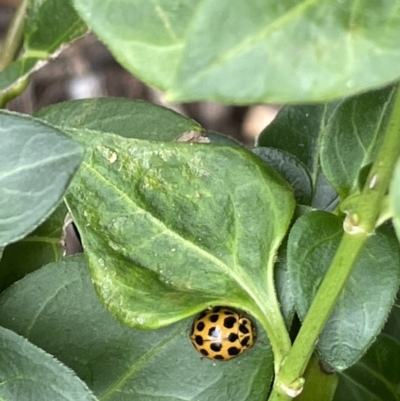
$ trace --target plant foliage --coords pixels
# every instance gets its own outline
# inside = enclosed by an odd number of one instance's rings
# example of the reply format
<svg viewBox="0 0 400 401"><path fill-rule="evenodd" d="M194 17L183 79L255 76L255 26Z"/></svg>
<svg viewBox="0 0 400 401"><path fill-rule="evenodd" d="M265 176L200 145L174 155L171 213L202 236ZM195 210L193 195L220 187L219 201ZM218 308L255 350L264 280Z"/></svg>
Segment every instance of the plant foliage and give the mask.
<svg viewBox="0 0 400 401"><path fill-rule="evenodd" d="M33 116L0 110L0 398L6 400L170 400L288 401L298 396L299 401L321 400L400 401L400 318L399 295L400 271L400 94L397 83L400 77L400 1L244 1L48 0L22 0L0 54L0 106L22 93L32 73L50 60L56 53L91 29L125 68L175 101L215 100L228 104L285 103L275 120L260 133L252 150L164 107L137 100L104 98L69 101L38 110ZM202 358L190 343L189 335L194 315L212 306L227 306L250 316L257 328L257 343L239 357L223 363ZM77 228L84 250L83 255L64 257L63 234L67 212Z"/></svg>

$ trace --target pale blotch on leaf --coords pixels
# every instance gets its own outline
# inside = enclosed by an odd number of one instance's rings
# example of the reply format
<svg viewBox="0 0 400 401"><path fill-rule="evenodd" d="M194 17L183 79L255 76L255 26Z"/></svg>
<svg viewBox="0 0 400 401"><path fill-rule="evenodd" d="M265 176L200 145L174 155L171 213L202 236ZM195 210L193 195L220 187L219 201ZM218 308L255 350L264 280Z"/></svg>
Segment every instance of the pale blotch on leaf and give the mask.
<svg viewBox="0 0 400 401"><path fill-rule="evenodd" d="M113 151L108 159L111 164L115 162L117 159L117 154L114 152Z"/></svg>
<svg viewBox="0 0 400 401"><path fill-rule="evenodd" d="M118 157L116 152L106 147L102 146L98 146L97 149L102 156L110 163L115 163Z"/></svg>
<svg viewBox="0 0 400 401"><path fill-rule="evenodd" d="M161 146L161 148L155 151L154 154L160 157L164 162L168 162L171 157L173 156L173 152L169 149L163 149Z"/></svg>
<svg viewBox="0 0 400 401"><path fill-rule="evenodd" d="M210 143L210 141L208 137L203 133L196 131L190 131L182 134L176 141L179 142L201 143Z"/></svg>

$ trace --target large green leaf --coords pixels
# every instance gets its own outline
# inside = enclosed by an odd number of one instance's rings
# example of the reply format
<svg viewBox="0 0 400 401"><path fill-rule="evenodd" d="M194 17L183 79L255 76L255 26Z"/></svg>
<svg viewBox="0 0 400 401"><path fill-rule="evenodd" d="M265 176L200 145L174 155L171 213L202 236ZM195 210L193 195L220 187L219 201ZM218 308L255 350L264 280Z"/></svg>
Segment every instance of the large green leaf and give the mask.
<svg viewBox="0 0 400 401"><path fill-rule="evenodd" d="M37 400L68 401L96 401L97 399L82 381L78 379L72 371L56 360L50 355L46 353L15 333L0 326L0 399L6 401Z"/></svg>
<svg viewBox="0 0 400 401"><path fill-rule="evenodd" d="M4 245L23 237L35 228L55 210L63 195L82 158L82 147L63 135L59 130L31 117L15 113L0 111L0 135L1 139L0 154L0 245Z"/></svg>
<svg viewBox="0 0 400 401"><path fill-rule="evenodd" d="M361 357L380 331L392 306L399 285L400 275L400 253L398 244L391 231L382 228L373 236L369 237L357 260L356 265L318 341L317 349L328 363L339 370L346 369ZM317 290L330 264L337 249L343 233L343 220L330 213L316 211L301 216L294 225L289 235L288 252L288 264L290 279L298 313L301 319L304 319Z"/></svg>
<svg viewBox="0 0 400 401"><path fill-rule="evenodd" d="M324 210L332 210L335 206L337 202L337 193L325 178L322 172L319 159L322 136L337 106L337 103L330 103L326 104L309 106L287 106L281 109L274 121L259 135L257 142L257 147L270 147L282 150L294 156L302 162L306 167L311 178L313 196L311 205L316 208Z"/></svg>
<svg viewBox="0 0 400 401"><path fill-rule="evenodd" d="M171 85L180 63L183 49L186 43L194 13L196 13L199 2L191 0L169 0L161 2L150 2L146 0L104 0L100 2L96 1L73 1L77 10L88 25L108 47L121 65L148 83L167 90Z"/></svg>
<svg viewBox="0 0 400 401"><path fill-rule="evenodd" d="M144 331L132 329L119 323L104 309L96 296L86 264L82 256L76 256L48 266L29 275L0 296L0 324L17 332L56 357L76 372L100 399L109 401L154 400L164 401L179 400L205 401L214 400L247 401L265 401L273 373L272 364L272 353L264 332L259 326L258 339L253 348L234 360L216 363L201 357L190 343L189 336L191 320L186 320L156 331Z"/></svg>
<svg viewBox="0 0 400 401"><path fill-rule="evenodd" d="M8 66L4 71L0 72L0 93L7 91L36 70L44 66L61 46L64 46L83 35L87 31L87 27L75 11L70 0L30 0L27 14L24 26L24 47L25 51L21 59L15 61Z"/></svg>
<svg viewBox="0 0 400 401"><path fill-rule="evenodd" d="M60 260L63 254L62 237L62 232L64 220L67 212L65 204L61 203L51 216L41 225L34 231L22 239L5 247L3 255L0 261L0 292L28 273L37 269L48 263Z"/></svg>
<svg viewBox="0 0 400 401"><path fill-rule="evenodd" d="M384 335L380 335L368 351L365 356L352 367L340 374L339 385L334 400L339 401L349 400L354 401L400 401L400 394L399 390L400 386L400 344L392 339Z"/></svg>
<svg viewBox="0 0 400 401"><path fill-rule="evenodd" d="M200 125L193 120L185 117L167 108L150 103L142 101L119 98L100 98L94 99L74 100L46 107L38 111L35 116L61 128L84 128L117 134L126 137L159 141L170 141L178 139L183 133L194 131L202 134L203 130Z"/></svg>
<svg viewBox="0 0 400 401"><path fill-rule="evenodd" d="M400 9L398 0L347 2L342 3L335 0L309 1L282 0L278 1L250 0L203 0L166 0L162 1L128 0L73 0L78 11L90 27L109 48L123 66L146 82L167 91L168 98L174 101L215 100L230 103L274 102L279 103L319 101L342 97L396 80L400 77L400 47L398 39L400 35Z"/></svg>
<svg viewBox="0 0 400 401"><path fill-rule="evenodd" d="M93 279L99 294L111 312L128 325L149 328L164 326L188 316L210 305L229 305L244 308L261 320L277 319L276 304L270 304L273 293L273 266L277 249L285 234L294 208L294 200L291 190L282 178L253 154L239 147L177 143L161 143L127 139L115 135L86 130L72 130L69 135L87 147L86 157L66 197L68 205L81 236Z"/></svg>
<svg viewBox="0 0 400 401"><path fill-rule="evenodd" d="M335 110L323 134L321 146L321 163L324 174L338 192L342 199L358 189L359 170L373 161L385 132L386 126L390 113L391 103L396 87L391 87L378 91L372 92L343 101Z"/></svg>

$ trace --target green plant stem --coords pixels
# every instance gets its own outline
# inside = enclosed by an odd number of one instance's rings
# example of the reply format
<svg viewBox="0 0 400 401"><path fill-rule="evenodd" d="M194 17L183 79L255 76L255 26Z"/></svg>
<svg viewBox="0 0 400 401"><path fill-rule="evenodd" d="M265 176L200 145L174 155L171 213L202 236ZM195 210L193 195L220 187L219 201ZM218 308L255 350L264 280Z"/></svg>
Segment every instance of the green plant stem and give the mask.
<svg viewBox="0 0 400 401"><path fill-rule="evenodd" d="M2 47L0 50L0 73L13 61L17 58L23 42L23 31L26 13L29 4L29 0L21 0L21 1L13 17ZM13 87L0 95L0 108L4 108L8 102L19 95L26 87L30 80L24 80L24 82L19 83L19 85Z"/></svg>
<svg viewBox="0 0 400 401"><path fill-rule="evenodd" d="M21 0L20 4L15 13L12 20L3 44L2 48L0 52L0 72L4 70L17 56L21 48L23 39L23 30L26 12L28 5L28 0Z"/></svg>
<svg viewBox="0 0 400 401"><path fill-rule="evenodd" d="M400 91L397 90L394 101L390 120L386 129L382 145L368 176L366 183L358 199L354 204L353 210L349 210L344 225L345 232L331 265L318 290L291 350L280 371L276 377L273 390L269 399L271 401L282 401L292 399L297 392L301 390L303 384L302 377L321 333L335 305L338 298L348 279L357 260L358 256L368 237L373 234L381 209L381 205L386 193L397 160L400 154Z"/></svg>
<svg viewBox="0 0 400 401"><path fill-rule="evenodd" d="M279 391L282 385L295 391L301 388L302 382L296 382L302 375L313 352L319 336L322 331L348 278L367 237L367 233L354 235L344 233L343 237L330 267L320 287L308 312L294 344L285 362L281 371L277 376L275 385L279 386ZM280 400L286 398L276 398Z"/></svg>
<svg viewBox="0 0 400 401"><path fill-rule="evenodd" d="M306 381L304 389L300 395L296 399L296 401L333 401L338 382L338 377L337 373L329 371L329 374L324 368L328 368L328 365L324 366L319 358L314 354L313 354L304 375Z"/></svg>

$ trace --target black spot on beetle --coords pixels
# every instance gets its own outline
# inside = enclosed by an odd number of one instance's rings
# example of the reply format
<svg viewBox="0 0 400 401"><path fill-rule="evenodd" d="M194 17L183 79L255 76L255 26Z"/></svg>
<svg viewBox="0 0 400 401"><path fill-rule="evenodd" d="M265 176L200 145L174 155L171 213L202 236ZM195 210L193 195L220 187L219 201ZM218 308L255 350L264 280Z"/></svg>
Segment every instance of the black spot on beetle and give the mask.
<svg viewBox="0 0 400 401"><path fill-rule="evenodd" d="M219 337L221 333L220 334L220 329L217 327L211 327L208 332L208 336L213 338L217 338Z"/></svg>
<svg viewBox="0 0 400 401"><path fill-rule="evenodd" d="M228 328L228 329L232 328L235 324L237 320L236 319L234 316L229 316L224 319L224 327Z"/></svg>
<svg viewBox="0 0 400 401"><path fill-rule="evenodd" d="M235 356L239 354L240 353L240 349L236 347L231 347L229 348L228 349L228 354L231 356Z"/></svg>
<svg viewBox="0 0 400 401"><path fill-rule="evenodd" d="M224 360L225 358L221 355L215 355L213 358L213 359L218 360Z"/></svg>
<svg viewBox="0 0 400 401"><path fill-rule="evenodd" d="M228 339L230 342L234 342L238 339L238 335L235 333L230 333L228 337Z"/></svg>
<svg viewBox="0 0 400 401"><path fill-rule="evenodd" d="M203 345L203 338L200 336L196 336L195 339L195 343L200 346Z"/></svg>
<svg viewBox="0 0 400 401"><path fill-rule="evenodd" d="M219 352L222 348L222 343L218 342L214 342L216 343L211 343L210 347L212 351L217 352Z"/></svg>
<svg viewBox="0 0 400 401"><path fill-rule="evenodd" d="M197 331L201 332L205 327L205 323L203 322L198 322L196 326Z"/></svg>
<svg viewBox="0 0 400 401"><path fill-rule="evenodd" d="M250 338L251 337L247 336L240 341L242 342L240 342L243 347L247 347L249 342Z"/></svg>
<svg viewBox="0 0 400 401"><path fill-rule="evenodd" d="M219 315L218 314L214 314L210 316L209 315L209 320L214 323L218 321L219 317Z"/></svg>
<svg viewBox="0 0 400 401"><path fill-rule="evenodd" d="M239 327L239 331L244 334L248 334L249 333L249 329L247 328L245 323L241 323Z"/></svg>
<svg viewBox="0 0 400 401"><path fill-rule="evenodd" d="M204 349L200 349L200 353L205 356L208 356L209 355L208 351Z"/></svg>

